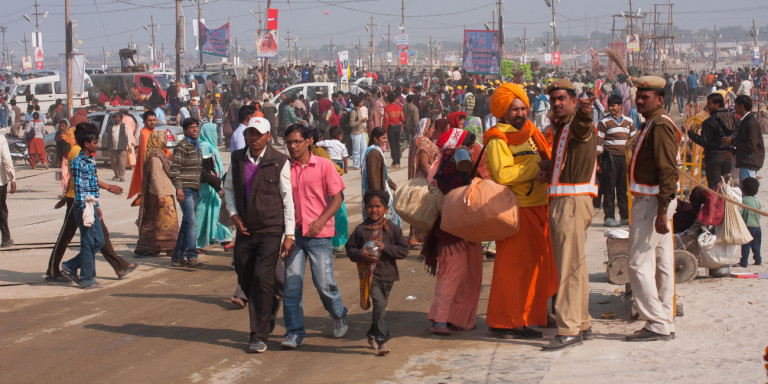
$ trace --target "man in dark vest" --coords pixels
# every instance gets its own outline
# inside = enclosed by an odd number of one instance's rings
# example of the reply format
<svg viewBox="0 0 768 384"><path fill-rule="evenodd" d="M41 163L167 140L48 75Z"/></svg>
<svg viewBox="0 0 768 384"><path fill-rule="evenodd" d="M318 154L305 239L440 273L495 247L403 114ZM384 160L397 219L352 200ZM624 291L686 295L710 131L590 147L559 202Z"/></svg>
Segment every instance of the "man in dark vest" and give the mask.
<svg viewBox="0 0 768 384"><path fill-rule="evenodd" d="M234 250L235 267L239 283L249 302L250 326L250 336L249 353L261 353L267 350L266 342L271 331L271 318L274 307L280 303L274 303L275 281L275 268L279 255L290 254L294 247L295 222L289 158L284 154L274 149L270 143L271 137L269 121L261 117L250 118L246 125L245 134L246 147L232 152L230 168L224 183L225 200L237 232Z"/></svg>

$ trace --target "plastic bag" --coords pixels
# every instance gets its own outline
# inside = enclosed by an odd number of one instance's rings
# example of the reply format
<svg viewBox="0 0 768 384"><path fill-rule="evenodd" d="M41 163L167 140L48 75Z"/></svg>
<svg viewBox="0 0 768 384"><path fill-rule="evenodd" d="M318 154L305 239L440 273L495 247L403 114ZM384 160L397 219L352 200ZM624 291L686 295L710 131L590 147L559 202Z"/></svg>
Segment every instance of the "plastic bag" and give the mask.
<svg viewBox="0 0 768 384"><path fill-rule="evenodd" d="M715 228L718 235L719 243L738 246L749 243L753 238L744 222L737 205L726 201L725 208L724 218L721 224ZM734 199L741 202L741 193L740 189L727 185L727 183L721 183L722 189L725 195Z"/></svg>
<svg viewBox="0 0 768 384"><path fill-rule="evenodd" d="M394 194L394 210L402 219L418 229L425 232L431 231L441 211L444 199L443 193L436 187L429 184L426 178L413 178L404 186L398 188Z"/></svg>
<svg viewBox="0 0 768 384"><path fill-rule="evenodd" d="M722 267L731 263L735 257L737 257L740 250L740 246L720 243L718 241L717 236L705 230L698 238L698 242L700 250L699 259L699 266L710 269L716 269Z"/></svg>

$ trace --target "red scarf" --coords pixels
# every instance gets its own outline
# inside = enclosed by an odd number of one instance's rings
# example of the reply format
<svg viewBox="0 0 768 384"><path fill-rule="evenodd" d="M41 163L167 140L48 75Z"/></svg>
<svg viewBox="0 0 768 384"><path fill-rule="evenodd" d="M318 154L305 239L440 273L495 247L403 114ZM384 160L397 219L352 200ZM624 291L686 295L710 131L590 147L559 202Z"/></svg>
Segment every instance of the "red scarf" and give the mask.
<svg viewBox="0 0 768 384"><path fill-rule="evenodd" d="M498 138L505 142L508 145L518 146L523 144L532 138L538 152L542 159L543 160L551 160L551 151L544 136L530 120L527 120L522 129L516 132L503 132L495 126L487 131L483 134L484 140L484 145L487 145L490 140L494 138Z"/></svg>

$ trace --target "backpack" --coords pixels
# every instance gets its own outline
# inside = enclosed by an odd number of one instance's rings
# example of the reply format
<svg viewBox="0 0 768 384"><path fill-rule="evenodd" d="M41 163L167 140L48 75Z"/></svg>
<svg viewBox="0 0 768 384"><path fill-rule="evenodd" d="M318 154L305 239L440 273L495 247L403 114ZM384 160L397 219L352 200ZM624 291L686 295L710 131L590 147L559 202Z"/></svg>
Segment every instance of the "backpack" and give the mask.
<svg viewBox="0 0 768 384"><path fill-rule="evenodd" d="M312 117L313 115L314 120L318 120L320 118L319 111L319 105L318 107L319 102L317 101L316 101L311 105L310 109Z"/></svg>

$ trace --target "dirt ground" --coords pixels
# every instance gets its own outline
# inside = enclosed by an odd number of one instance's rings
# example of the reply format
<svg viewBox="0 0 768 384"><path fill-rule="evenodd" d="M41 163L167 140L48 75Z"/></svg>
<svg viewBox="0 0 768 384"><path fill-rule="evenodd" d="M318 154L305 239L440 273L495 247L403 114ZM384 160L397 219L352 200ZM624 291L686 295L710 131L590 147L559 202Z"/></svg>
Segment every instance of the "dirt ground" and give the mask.
<svg viewBox="0 0 768 384"><path fill-rule="evenodd" d="M681 382L685 383L764 382L767 376L761 360L768 342L768 328L763 326L768 313L765 295L766 280L704 277L706 270L701 269L695 282L677 285L678 302L683 304L684 316L677 318L676 341L626 344L622 338L643 325L630 320L630 302L624 295L624 287L609 284L606 278L602 213L598 211L587 235L588 268L590 275L590 308L597 339L559 352L544 352L540 350L557 332L546 328L544 340L498 339L488 332L484 320L494 261L486 260L476 329L444 337L430 335L427 314L434 293L434 280L417 261L415 252L399 263L401 279L392 289L388 315L392 336L390 356L380 357L366 347L365 334L370 324L370 311L360 310L356 267L345 257L335 258L335 277L349 312L349 333L342 339L331 338L332 321L322 306L307 271L304 294L305 321L308 333L305 346L289 351L281 350L282 312L265 354L247 355L248 313L228 303L237 282L229 267L231 255L216 245L208 247L209 254L201 256L207 265L197 270L168 268L169 258L138 259L144 264L126 280L118 280L101 256L97 256L97 273L105 289L84 292L71 285L44 282L42 277L50 249L0 251L0 383L79 382L139 383L240 383L263 382L333 383L383 382L446 383L616 383ZM17 244L54 241L65 212L53 210L57 186L50 171L32 171L20 166L20 192L9 197L12 230ZM102 206L119 254L130 261L136 237L136 209L128 207L125 197L104 196ZM351 230L360 220L360 177L358 173L344 176ZM405 168L390 172L398 183L406 180ZM765 267L749 266L749 272L768 272ZM102 179L112 177L109 169L101 167ZM602 314L615 313L615 319L602 319ZM765 203L768 193L762 191L758 197ZM78 248L70 248L66 258L73 256Z"/></svg>

